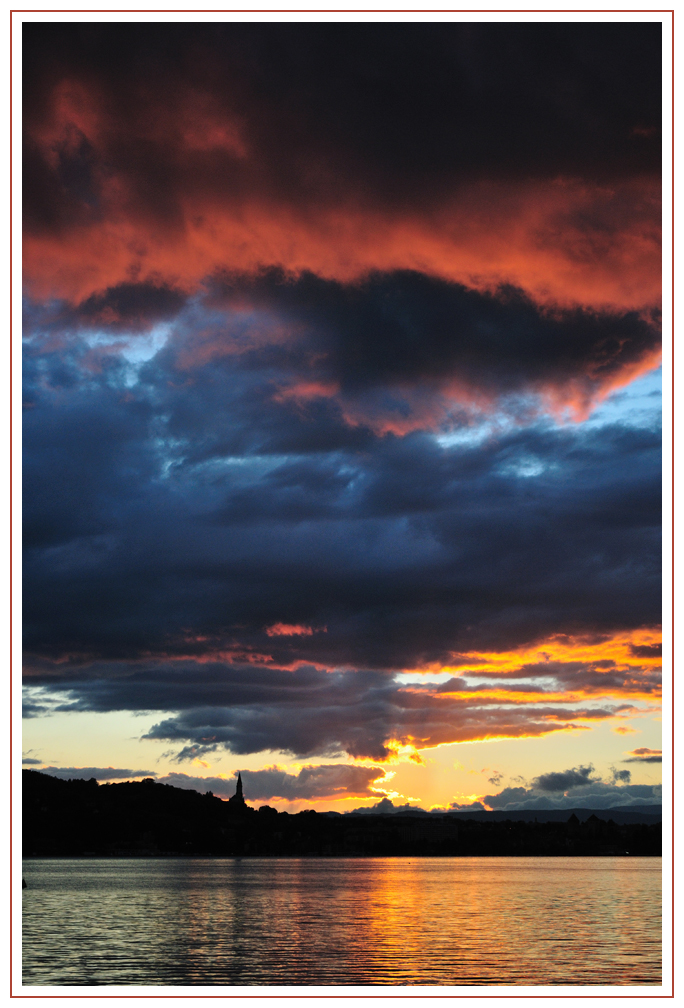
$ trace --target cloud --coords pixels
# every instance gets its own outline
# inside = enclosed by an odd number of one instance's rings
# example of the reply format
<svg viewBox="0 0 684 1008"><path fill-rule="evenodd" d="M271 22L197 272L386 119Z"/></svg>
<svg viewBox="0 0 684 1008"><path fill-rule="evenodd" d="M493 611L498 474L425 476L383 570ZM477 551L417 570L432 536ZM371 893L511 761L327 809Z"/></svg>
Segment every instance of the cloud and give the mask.
<svg viewBox="0 0 684 1008"><path fill-rule="evenodd" d="M488 738L538 736L625 717L659 694L655 643L660 616L660 445L654 408L634 420L629 390L607 418L584 422L598 404L658 364L660 26L621 24L414 25L102 24L35 23L25 29L26 212L25 590L28 717L63 710L157 711L150 737L171 743L182 762L222 748L337 758L341 752L385 761L402 748ZM458 669L448 684L399 686L397 671Z"/></svg>
<svg viewBox="0 0 684 1008"><path fill-rule="evenodd" d="M546 692L565 691L582 695L622 695L659 696L661 688L661 675L659 669L636 666L609 659L597 659L593 661L558 661L546 660L540 663L517 663L498 669L487 666L463 670L470 677L498 678L500 687L511 692L526 692L532 689ZM451 679L441 684L438 691L447 693L463 688L463 679ZM529 681L546 680L545 685L530 686ZM481 685L473 688L486 691L491 686ZM559 642L557 637L549 646L557 647ZM508 682L504 680L526 680L526 683Z"/></svg>
<svg viewBox="0 0 684 1008"><path fill-rule="evenodd" d="M242 753L270 749L320 757L345 752L386 759L393 738L419 746L488 737L539 735L579 722L573 703L590 719L611 717L626 708L603 697L636 701L658 696L659 676L651 656L635 660L621 639L659 620L660 582L657 565L660 467L658 436L647 427L556 428L540 423L446 446L426 434L349 441L347 430L279 412L282 407L256 395L262 371L216 371L214 364L189 384L176 384L162 359L144 364L139 384L127 387L114 362L84 379L70 357L44 352L28 360L30 408L25 421L25 627L28 682L41 687L26 698L36 717L51 711L50 690L56 690L67 710L163 710L153 734L195 754L215 742ZM400 690L391 680L399 669L447 667L459 664L459 676L429 690ZM539 647L550 659L515 662L516 649ZM541 470L536 476L521 475L522 461L534 456ZM327 632L268 634L277 625ZM311 447L312 432L328 438L335 430L339 439ZM505 670L494 661L500 652L510 652Z"/></svg>
<svg viewBox="0 0 684 1008"><path fill-rule="evenodd" d="M147 332L153 325L175 318L187 301L184 293L165 284L123 282L117 285L91 295L79 303L72 305L67 302L50 302L40 308L40 324L42 331L53 334L75 332L108 332L116 334L132 333L141 334ZM29 303L26 307L29 322L33 321L36 308Z"/></svg>
<svg viewBox="0 0 684 1008"><path fill-rule="evenodd" d="M419 746L479 738L536 736L625 712L623 704L658 696L659 676L650 657L634 659L623 644L610 651L610 641L659 622L659 439L654 431L623 426L557 428L539 423L444 447L430 434L362 438L326 417L297 416L257 391L263 387L262 362L224 372L213 364L186 384L157 357L142 367L138 384L127 386L114 359L85 378L70 356L45 351L29 360L25 433L25 627L28 682L41 689L28 695L29 712L38 717L52 710L51 690L66 710L162 710L152 734L196 755L215 743L240 753L271 749L309 757L347 753L385 760L393 739ZM431 689L400 690L391 680L399 669L448 667L459 663L459 676ZM593 660L555 660L561 639L568 659L586 638ZM514 662L515 649L538 647L552 659ZM268 634L277 625L327 632ZM535 477L520 474L532 456L542 470ZM511 651L506 671L498 671L494 658Z"/></svg>
<svg viewBox="0 0 684 1008"><path fill-rule="evenodd" d="M561 772L552 772L540 775L533 782L533 786L536 790L544 792L563 792L570 789L587 785L595 782L599 779L591 776L595 769L591 764L586 766L580 766Z"/></svg>
<svg viewBox="0 0 684 1008"><path fill-rule="evenodd" d="M64 780L73 779L94 779L102 781L150 777L156 777L155 772L147 770L134 770L109 767L105 768L97 767L60 767L48 766L41 768L41 772Z"/></svg>
<svg viewBox="0 0 684 1008"><path fill-rule="evenodd" d="M324 409L346 426L400 434L464 423L500 408L517 418L545 412L575 420L583 418L609 394L659 364L660 332L655 313L540 308L518 288L499 284L490 292L479 292L413 271L376 273L351 285L306 274L296 279L270 268L250 278L232 273L213 280L208 291L185 302L176 292L149 285L124 285L106 294L115 308L70 307L29 303L26 317L34 348L77 348L80 335L89 347L80 360L90 379L93 369L112 365L104 359L116 351L133 355L152 325L168 318L165 353L157 361L174 389L224 373L252 372L260 362L267 382L258 392L266 399L268 412L312 419Z"/></svg>
<svg viewBox="0 0 684 1008"><path fill-rule="evenodd" d="M266 634L270 637L277 636L310 636L314 633L326 628L314 628L307 626L277 623L265 629Z"/></svg>
<svg viewBox="0 0 684 1008"><path fill-rule="evenodd" d="M45 761L29 757L23 757L22 760L22 765L40 765Z"/></svg>
<svg viewBox="0 0 684 1008"><path fill-rule="evenodd" d="M646 658L660 656L662 655L662 643L656 643L658 644L646 645L632 645L631 650L635 657L642 658Z"/></svg>
<svg viewBox="0 0 684 1008"><path fill-rule="evenodd" d="M346 429L325 412L300 418L270 400L262 370L210 368L185 383L160 360L146 364L139 384L128 388L114 360L100 373L80 378L69 355L29 357L25 424L26 648L30 656L97 658L242 654L270 656L276 665L302 661L393 669L449 662L454 653L513 648L561 633L609 632L659 623L660 442L656 431L618 425L596 429L558 428L539 423L445 446L426 433L380 438ZM528 669L530 675L555 674L567 684L598 691L657 687L657 677L646 660L599 668L595 663ZM269 636L263 629L279 624L327 629L327 633ZM538 462L537 476L520 475L530 457Z"/></svg>
<svg viewBox="0 0 684 1008"><path fill-rule="evenodd" d="M629 784L631 780L631 772L627 770L618 770L614 767L611 767L611 782L615 784Z"/></svg>
<svg viewBox="0 0 684 1008"><path fill-rule="evenodd" d="M590 765L572 768L564 771L543 774L531 781L531 786L505 787L499 793L482 796L480 801L466 804L454 802L450 807L456 810L480 810L484 807L495 810L587 808L593 809L660 804L662 799L661 785L633 785L629 783L630 773L614 770L608 782L593 775L595 769Z"/></svg>
<svg viewBox="0 0 684 1008"><path fill-rule="evenodd" d="M49 712L49 706L42 704L37 704L30 700L23 699L22 704L22 718L26 719L30 719L35 717L39 717Z"/></svg>
<svg viewBox="0 0 684 1008"><path fill-rule="evenodd" d="M251 272L267 264L350 282L374 270L414 269L479 288L512 282L542 300L636 308L659 297L658 196L660 97L660 35L658 25L368 25L217 25L153 26L106 25L84 39L73 26L52 24L27 27L24 122L27 134L25 180L27 281L41 297L65 296L78 301L129 281L183 283L191 290L220 266Z"/></svg>
<svg viewBox="0 0 684 1008"><path fill-rule="evenodd" d="M627 754L630 758L623 762L646 763L662 763L662 751L641 747L631 751Z"/></svg>
<svg viewBox="0 0 684 1008"><path fill-rule="evenodd" d="M587 725L635 711L631 704L608 703L578 707L527 701L519 703L494 695L473 696L470 692L446 696L429 687L402 687L381 671L326 671L307 665L290 670L250 663L186 662L161 665L149 663L87 666L75 671L69 682L61 669L59 680L53 675L32 678L32 689L51 697L52 709L68 711L159 710L178 712L155 723L144 737L180 744L179 759L193 760L219 748L244 754L269 750L304 757L350 755L357 758L392 759L405 745L419 748L474 739L535 737L558 731L586 729Z"/></svg>
<svg viewBox="0 0 684 1008"><path fill-rule="evenodd" d="M537 394L547 409L579 418L611 391L658 364L660 347L657 320L639 313L556 308L553 312L539 308L521 289L499 283L489 294L413 271L378 272L350 286L306 274L297 280L271 269L250 280L232 275L212 284L212 299L216 307L250 309L264 319L263 327L274 329L274 342L284 338L298 345L307 365L279 386L275 401L299 403L300 409L312 400L331 399L339 404L344 420L353 425L367 425L381 433L390 429L397 433L438 426L453 410L488 411L503 396L522 392ZM195 353L204 360L209 352L223 357L230 346L225 327L201 330ZM283 318L289 322L278 338ZM181 357L185 368L193 357Z"/></svg>
<svg viewBox="0 0 684 1008"><path fill-rule="evenodd" d="M342 764L304 766L295 773L289 773L276 765L258 770L241 770L245 799L250 802L274 800L316 800L371 796L377 793L372 788L382 784L386 772L384 768L377 766L358 766ZM236 778L208 777L196 777L176 772L157 778L158 783L196 790L211 790L214 795L223 798L230 798L235 792Z"/></svg>

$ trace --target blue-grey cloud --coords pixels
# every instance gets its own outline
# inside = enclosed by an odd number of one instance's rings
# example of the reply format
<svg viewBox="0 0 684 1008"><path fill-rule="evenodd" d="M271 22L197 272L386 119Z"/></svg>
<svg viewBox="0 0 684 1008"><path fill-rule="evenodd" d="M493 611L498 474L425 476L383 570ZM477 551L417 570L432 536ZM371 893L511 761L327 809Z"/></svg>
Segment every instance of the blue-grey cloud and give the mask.
<svg viewBox="0 0 684 1008"><path fill-rule="evenodd" d="M507 786L497 793L486 795L478 802L463 804L454 802L451 808L461 810L480 810L484 807L500 811L525 809L574 808L602 809L622 806L634 806L660 804L662 800L662 785L636 785L629 783L630 775L621 776L619 771L612 773L609 781L597 776L591 764L540 775L528 785Z"/></svg>
<svg viewBox="0 0 684 1008"><path fill-rule="evenodd" d="M656 431L618 426L589 430L534 423L478 442L442 446L428 433L379 438L346 428L339 418L302 415L272 400L272 385L239 366L208 367L187 381L155 359L130 389L121 360L108 360L86 378L69 356L46 355L40 364L30 359L26 427L26 650L47 657L129 658L152 653L190 655L242 646L245 651L271 655L276 662L305 660L386 668L448 661L453 652L527 645L551 634L604 633L659 621L659 439ZM327 633L295 638L269 638L264 629L278 622L327 627ZM624 669L596 669L595 683L618 688ZM312 446L312 433L331 433Z"/></svg>
<svg viewBox="0 0 684 1008"><path fill-rule="evenodd" d="M596 782L598 778L592 776L595 768L591 765L575 767L566 771L545 773L534 779L533 786L536 790L544 792L561 792Z"/></svg>
<svg viewBox="0 0 684 1008"><path fill-rule="evenodd" d="M93 779L101 781L155 777L155 772L147 770L133 770L125 768L101 767L61 767L47 766L41 768L41 772L62 779Z"/></svg>
<svg viewBox="0 0 684 1008"><path fill-rule="evenodd" d="M442 444L427 432L381 437L351 429L331 413L318 417L276 402L264 360L207 366L185 381L163 354L142 365L131 385L125 359L103 356L87 371L88 347L56 355L43 346L27 365L25 623L28 681L42 688L27 697L27 715L41 716L51 711L50 689L69 710L145 710L165 712L149 734L176 743L183 757L216 743L240 754L268 749L306 756L351 753L384 759L389 738L453 742L490 732L515 736L575 722L576 715L544 700L544 691L575 690L602 698L658 691L659 674L635 662L538 662L509 672L511 694L536 680L539 702L498 710L489 702L458 698L484 670L476 662L449 683L427 690L399 691L391 678L399 668L458 663L463 651L509 649L555 637L605 640L614 632L658 622L659 438L654 429L616 424L596 429L557 427L539 421L505 428L497 435ZM277 622L327 630L323 633L274 636L267 631ZM602 700L585 717L606 717L620 706Z"/></svg>

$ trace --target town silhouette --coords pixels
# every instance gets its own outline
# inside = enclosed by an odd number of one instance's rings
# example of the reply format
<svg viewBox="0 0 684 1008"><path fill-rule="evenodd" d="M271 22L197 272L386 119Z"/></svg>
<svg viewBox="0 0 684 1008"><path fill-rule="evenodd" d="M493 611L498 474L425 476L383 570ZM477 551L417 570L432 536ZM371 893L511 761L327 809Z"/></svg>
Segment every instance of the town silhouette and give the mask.
<svg viewBox="0 0 684 1008"><path fill-rule="evenodd" d="M24 804L24 856L475 856L653 856L661 854L661 823L657 808L615 808L608 810L530 810L503 812L416 812L345 814L307 810L292 814L263 805L257 809L246 802L239 773L235 793L227 802L208 792L204 794L155 782L152 778L116 784L98 784L96 780L63 780L32 770L23 771Z"/></svg>

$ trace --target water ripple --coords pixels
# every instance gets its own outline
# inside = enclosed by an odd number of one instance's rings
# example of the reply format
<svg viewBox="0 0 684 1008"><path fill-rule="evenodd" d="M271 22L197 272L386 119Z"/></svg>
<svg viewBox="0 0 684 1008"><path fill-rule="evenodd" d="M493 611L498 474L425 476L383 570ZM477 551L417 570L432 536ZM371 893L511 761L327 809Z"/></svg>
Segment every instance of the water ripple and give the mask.
<svg viewBox="0 0 684 1008"><path fill-rule="evenodd" d="M23 982L27 985L119 986L366 985L660 985L660 858L410 858L45 859L25 861Z"/></svg>

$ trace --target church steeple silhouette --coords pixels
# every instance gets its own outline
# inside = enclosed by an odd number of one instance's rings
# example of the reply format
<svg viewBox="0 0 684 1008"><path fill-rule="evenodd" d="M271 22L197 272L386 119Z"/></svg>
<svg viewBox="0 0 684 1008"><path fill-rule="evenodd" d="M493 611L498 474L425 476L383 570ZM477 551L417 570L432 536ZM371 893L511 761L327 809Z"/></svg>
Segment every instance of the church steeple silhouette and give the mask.
<svg viewBox="0 0 684 1008"><path fill-rule="evenodd" d="M241 775L238 771L235 794L228 800L228 804L232 812L233 811L240 811L247 808L243 794L243 788Z"/></svg>

